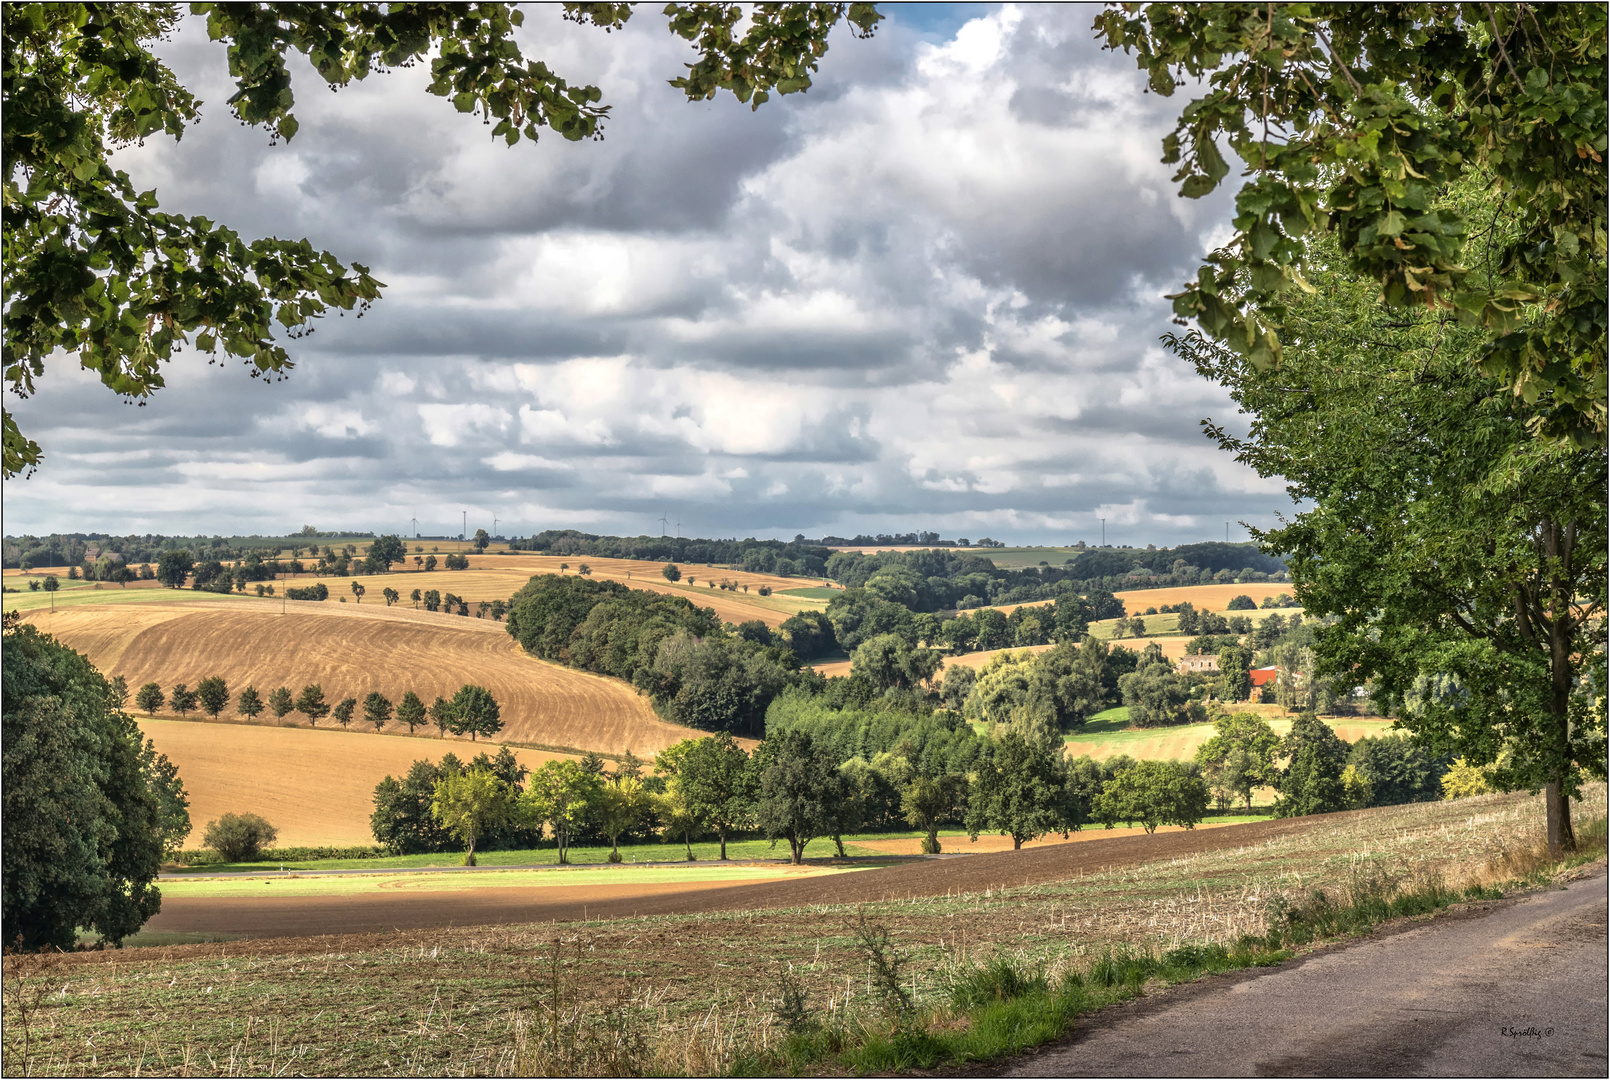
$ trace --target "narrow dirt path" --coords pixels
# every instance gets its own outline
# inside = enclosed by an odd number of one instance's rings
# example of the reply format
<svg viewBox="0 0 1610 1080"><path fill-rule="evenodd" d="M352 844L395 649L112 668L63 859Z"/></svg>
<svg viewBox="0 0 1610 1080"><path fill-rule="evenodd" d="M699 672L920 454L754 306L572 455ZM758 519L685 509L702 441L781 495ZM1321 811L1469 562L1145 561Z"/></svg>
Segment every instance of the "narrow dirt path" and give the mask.
<svg viewBox="0 0 1610 1080"><path fill-rule="evenodd" d="M1463 917L1444 917L1262 972L1206 980L1094 1016L1070 1040L1019 1059L1004 1075L1029 1076L1533 1076L1603 1076L1607 1075L1606 874L1602 866L1566 887L1482 906Z"/></svg>

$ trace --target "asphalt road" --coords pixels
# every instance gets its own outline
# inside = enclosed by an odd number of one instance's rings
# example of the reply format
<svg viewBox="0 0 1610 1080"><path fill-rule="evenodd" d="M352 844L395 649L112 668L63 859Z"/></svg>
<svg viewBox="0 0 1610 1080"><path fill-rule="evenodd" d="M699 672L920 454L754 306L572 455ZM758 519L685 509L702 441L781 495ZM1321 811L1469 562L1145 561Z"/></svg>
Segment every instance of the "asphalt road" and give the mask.
<svg viewBox="0 0 1610 1080"><path fill-rule="evenodd" d="M1092 1016L1070 1039L1017 1060L1005 1076L1607 1076L1607 881L1603 866L1567 886L1437 919L1263 971L1204 980Z"/></svg>

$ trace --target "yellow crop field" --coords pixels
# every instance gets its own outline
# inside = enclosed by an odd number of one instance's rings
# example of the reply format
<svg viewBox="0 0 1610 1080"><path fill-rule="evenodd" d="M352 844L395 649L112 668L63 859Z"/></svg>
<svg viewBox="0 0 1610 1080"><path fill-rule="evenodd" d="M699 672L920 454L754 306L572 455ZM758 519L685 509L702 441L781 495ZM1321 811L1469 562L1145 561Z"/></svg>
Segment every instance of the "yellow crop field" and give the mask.
<svg viewBox="0 0 1610 1080"><path fill-rule="evenodd" d="M1163 728L1122 730L1106 734L1094 733L1077 735L1068 739L1066 751L1070 756L1089 756L1099 761L1117 754L1126 754L1137 759L1158 760L1188 760L1193 758L1198 748L1214 734L1214 725L1205 723ZM1367 736L1374 737L1390 733L1392 723L1391 719L1343 717L1322 717L1341 739L1352 742ZM1258 710L1238 705L1232 707L1235 711L1261 711L1272 729L1282 737L1289 732L1293 722L1291 717L1279 715L1279 709Z"/></svg>
<svg viewBox="0 0 1610 1080"><path fill-rule="evenodd" d="M230 602L84 606L55 612L30 612L26 618L87 655L107 676L123 675L132 689L154 680L166 689L180 681L192 686L209 675L224 676L233 693L250 683L265 697L272 688L319 683L330 702L379 690L395 703L410 688L428 703L471 682L487 687L499 702L504 728L501 739L609 753L631 752L646 757L696 732L659 720L646 700L624 682L547 663L528 656L497 622L374 605L252 600ZM285 721L306 725L306 719L293 712ZM278 723L265 711L258 722Z"/></svg>
<svg viewBox="0 0 1610 1080"><path fill-rule="evenodd" d="M278 846L342 846L374 843L369 824L374 786L386 775L400 776L418 759L438 760L449 750L466 760L480 750L450 739L391 737L338 730L317 730L140 718L140 728L177 766L189 796L193 830L185 846L200 849L206 823L228 812L257 812L279 829ZM515 755L530 769L560 755L521 749Z"/></svg>
<svg viewBox="0 0 1610 1080"><path fill-rule="evenodd" d="M1225 612L1230 599L1244 594L1260 605L1266 597L1295 593L1292 583L1260 583L1236 584L1230 583L1127 591L1114 594L1125 603L1126 612L1131 615L1143 613L1147 608L1189 602L1198 610Z"/></svg>
<svg viewBox="0 0 1610 1080"><path fill-rule="evenodd" d="M663 563L637 560L495 554L470 557L470 569L461 571L424 571L412 569L413 554L400 571L351 579L365 586L364 606L379 601L383 587L395 588L410 608L413 589L453 592L474 606L481 600L509 599L536 574L575 574L586 564L593 579L613 581L638 589L685 597L697 606L713 608L719 618L736 624L757 618L774 628L800 610L823 609L826 601L804 597L779 595L783 590L819 586L821 579L780 577L690 564L680 566L684 578L674 583L663 578ZM349 579L323 578L334 598L342 595L353 601ZM761 596L757 590L764 585L774 590L772 597ZM735 582L738 590L719 589L720 582ZM311 578L296 584L310 584Z"/></svg>

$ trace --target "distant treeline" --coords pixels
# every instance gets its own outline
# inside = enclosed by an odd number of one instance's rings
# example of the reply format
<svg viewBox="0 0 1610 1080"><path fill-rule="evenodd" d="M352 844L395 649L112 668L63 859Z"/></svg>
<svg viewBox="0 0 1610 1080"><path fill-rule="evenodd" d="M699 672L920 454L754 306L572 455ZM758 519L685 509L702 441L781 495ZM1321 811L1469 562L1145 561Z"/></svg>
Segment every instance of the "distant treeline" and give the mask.
<svg viewBox="0 0 1610 1080"><path fill-rule="evenodd" d="M159 534L118 536L99 533L73 533L36 536L5 537L3 545L3 563L6 568L28 569L50 566L79 566L112 556L125 563L156 563L164 552L185 550L198 560L232 561L245 559L251 556L270 557L282 551L310 547L315 539L370 540L376 535L371 532L324 533L313 530L285 537L166 536Z"/></svg>
<svg viewBox="0 0 1610 1080"><path fill-rule="evenodd" d="M1044 565L1024 570L1001 569L985 556L954 550L925 550L865 554L858 552L836 552L826 561L826 575L850 588L865 588L875 596L921 613L1056 599L1066 596L1105 594L1128 589L1283 579L1284 565L1249 544L1209 543L1183 546L1171 550L1091 549L1070 558L1063 566ZM1109 618L1124 614L1121 610L1091 618Z"/></svg>
<svg viewBox="0 0 1610 1080"><path fill-rule="evenodd" d="M629 537L598 536L571 530L547 530L524 540L511 540L510 548L554 555L570 555L718 565L758 573L768 573L780 576L823 576L826 561L834 554L829 548L802 543L771 540L720 540L647 536Z"/></svg>

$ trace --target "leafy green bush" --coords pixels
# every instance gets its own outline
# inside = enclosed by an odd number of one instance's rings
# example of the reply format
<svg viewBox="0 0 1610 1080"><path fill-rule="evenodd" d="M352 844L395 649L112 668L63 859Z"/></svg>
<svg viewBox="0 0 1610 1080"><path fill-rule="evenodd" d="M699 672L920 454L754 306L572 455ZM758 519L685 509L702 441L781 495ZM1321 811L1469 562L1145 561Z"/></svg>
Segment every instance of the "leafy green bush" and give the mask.
<svg viewBox="0 0 1610 1080"><path fill-rule="evenodd" d="M226 862L244 862L257 860L264 848L277 838L277 829L261 816L250 813L241 814L227 813L215 821L209 822L203 836L203 844L219 853Z"/></svg>

